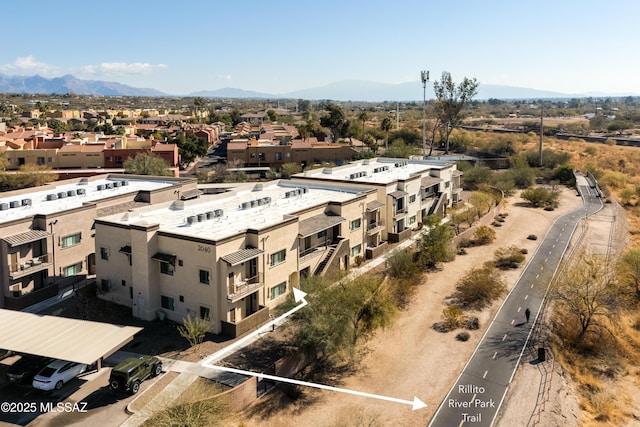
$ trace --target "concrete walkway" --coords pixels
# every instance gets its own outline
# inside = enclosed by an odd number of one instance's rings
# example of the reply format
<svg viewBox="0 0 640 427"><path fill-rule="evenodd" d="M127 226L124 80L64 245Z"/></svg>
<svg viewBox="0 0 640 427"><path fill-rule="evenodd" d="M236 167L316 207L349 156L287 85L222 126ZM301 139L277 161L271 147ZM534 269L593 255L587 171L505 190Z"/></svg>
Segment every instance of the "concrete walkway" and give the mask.
<svg viewBox="0 0 640 427"><path fill-rule="evenodd" d="M200 377L212 379L230 386L239 384L245 380L245 376L226 372L222 372L202 366L202 362L198 363L175 360L159 357L163 362L163 370L180 373L172 382L151 399L147 405L139 411L133 414L121 427L136 427L141 425L160 408L165 408L172 402ZM368 262L360 267L352 269L350 273L341 280L349 280L361 275L383 264L397 250L406 248L414 244L416 240L420 238L421 232L417 232L410 238L396 245L382 256ZM269 331L257 331L239 346L236 345L231 353L223 349L216 353L217 357L209 356L203 360L216 361L228 356L250 345L264 336ZM287 318L275 325L285 324Z"/></svg>

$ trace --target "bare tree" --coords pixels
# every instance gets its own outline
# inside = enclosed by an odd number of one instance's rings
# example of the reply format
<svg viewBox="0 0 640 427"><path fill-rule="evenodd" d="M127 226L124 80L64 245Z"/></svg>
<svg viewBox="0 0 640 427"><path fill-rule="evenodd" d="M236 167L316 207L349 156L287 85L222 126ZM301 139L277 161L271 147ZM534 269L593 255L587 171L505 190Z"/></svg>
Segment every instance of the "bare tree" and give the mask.
<svg viewBox="0 0 640 427"><path fill-rule="evenodd" d="M554 297L558 304L558 308L567 318L577 322L578 332L576 338L576 343L581 344L589 333L601 328L606 328L602 321L610 315L612 309L615 305L615 277L614 270L606 259L592 254L580 254L561 274L558 278Z"/></svg>
<svg viewBox="0 0 640 427"><path fill-rule="evenodd" d="M450 73L446 71L442 73L441 81L434 81L434 90L436 98L435 103L435 109L436 117L441 121L446 138L445 152L449 154L449 137L452 130L462 122L463 116L462 111L466 104L477 94L479 83L476 79L469 79L465 77L462 82L458 85L454 83Z"/></svg>

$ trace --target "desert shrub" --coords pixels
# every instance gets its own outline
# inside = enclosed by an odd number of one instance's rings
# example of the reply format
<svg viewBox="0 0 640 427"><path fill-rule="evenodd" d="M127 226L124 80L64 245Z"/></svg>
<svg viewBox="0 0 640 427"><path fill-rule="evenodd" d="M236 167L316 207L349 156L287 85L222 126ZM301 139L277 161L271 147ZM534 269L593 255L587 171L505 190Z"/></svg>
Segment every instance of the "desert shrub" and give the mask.
<svg viewBox="0 0 640 427"><path fill-rule="evenodd" d="M459 242L457 246L459 247L457 248L467 248L473 246L474 242L471 239L467 238L462 238Z"/></svg>
<svg viewBox="0 0 640 427"><path fill-rule="evenodd" d="M393 278L406 280L415 282L419 281L422 274L418 266L413 259L413 255L409 251L403 250L397 250L387 259L388 269L388 274Z"/></svg>
<svg viewBox="0 0 640 427"><path fill-rule="evenodd" d="M467 341L470 337L470 335L469 333L465 331L466 332L461 332L456 335L456 340L463 342Z"/></svg>
<svg viewBox="0 0 640 427"><path fill-rule="evenodd" d="M481 267L477 267L470 270L465 275L456 285L456 297L459 303L464 307L468 307L474 309L480 309L506 292L506 286L498 270L490 263L486 263Z"/></svg>
<svg viewBox="0 0 640 427"><path fill-rule="evenodd" d="M517 268L525 259L525 257L517 246L513 245L512 246L500 248L495 251L494 256L494 263L496 267L500 269L504 269Z"/></svg>
<svg viewBox="0 0 640 427"><path fill-rule="evenodd" d="M475 230L474 235L474 239L477 245L481 245L488 244L494 241L496 237L496 234L494 230L487 226L480 226Z"/></svg>
<svg viewBox="0 0 640 427"><path fill-rule="evenodd" d="M533 241L537 240L537 235L533 234L529 234L531 235L528 235L527 239L530 240L535 240Z"/></svg>
<svg viewBox="0 0 640 427"><path fill-rule="evenodd" d="M495 221L491 223L492 226L497 227L501 227L502 225L502 224L496 221Z"/></svg>
<svg viewBox="0 0 640 427"><path fill-rule="evenodd" d="M543 187L536 187L536 188L524 190L521 194L522 198L528 201L535 207L539 207L552 206L556 204L559 197L559 193Z"/></svg>
<svg viewBox="0 0 640 427"><path fill-rule="evenodd" d="M457 251L457 255L466 255L467 253L466 249L464 248L458 248Z"/></svg>
<svg viewBox="0 0 640 427"><path fill-rule="evenodd" d="M361 256L359 255L355 257L354 262L358 268L359 267L364 263L364 258Z"/></svg>
<svg viewBox="0 0 640 427"><path fill-rule="evenodd" d="M528 250L527 248L523 248L519 250L521 251L520 252L524 255L528 254Z"/></svg>
<svg viewBox="0 0 640 427"><path fill-rule="evenodd" d="M478 317L472 316L464 318L463 325L462 325L465 329L472 330L478 330L480 326L480 323Z"/></svg>
<svg viewBox="0 0 640 427"><path fill-rule="evenodd" d="M463 319L463 311L460 307L454 306L449 306L444 308L441 316L443 321L447 327L451 330L458 328L461 324Z"/></svg>

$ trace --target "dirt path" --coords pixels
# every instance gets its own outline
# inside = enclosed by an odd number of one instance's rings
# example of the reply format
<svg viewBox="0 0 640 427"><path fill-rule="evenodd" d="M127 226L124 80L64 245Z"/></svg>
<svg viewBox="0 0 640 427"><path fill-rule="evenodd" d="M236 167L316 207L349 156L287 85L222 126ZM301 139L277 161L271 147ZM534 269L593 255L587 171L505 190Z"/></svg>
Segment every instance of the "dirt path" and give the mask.
<svg viewBox="0 0 640 427"><path fill-rule="evenodd" d="M425 426L470 356L500 304L496 303L489 309L477 314L481 323L481 330L470 331L471 337L467 342L455 341L455 333L442 334L433 330L432 325L440 320L444 300L453 292L456 282L470 268L491 259L496 248L512 245L527 249L531 255L554 220L562 214L579 207L582 202L574 190L563 190L559 209L551 212L525 207L522 199L516 196L509 199L506 210L509 214L502 227L496 229L497 239L493 244L469 249L467 255L456 257L454 262L446 264L442 271L427 275L409 308L401 313L392 327L379 333L369 342L359 370L355 375L344 378L339 387L408 400L416 396L428 404L427 408L416 411L405 405L338 393L305 388L304 393L314 404L304 407L299 404L287 405L279 411L272 411L269 417L248 415L234 419L233 425L243 422L247 426L291 426L380 425ZM504 276L510 287L514 285L523 267L507 272ZM528 234L537 234L538 241L527 240Z"/></svg>

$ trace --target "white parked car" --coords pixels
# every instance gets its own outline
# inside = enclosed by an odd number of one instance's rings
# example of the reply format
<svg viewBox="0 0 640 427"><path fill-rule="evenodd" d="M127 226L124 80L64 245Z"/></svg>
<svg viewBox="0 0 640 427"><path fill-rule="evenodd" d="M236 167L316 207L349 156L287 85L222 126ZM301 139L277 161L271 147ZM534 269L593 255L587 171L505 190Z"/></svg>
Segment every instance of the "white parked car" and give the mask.
<svg viewBox="0 0 640 427"><path fill-rule="evenodd" d="M60 390L64 384L87 370L87 365L79 363L60 360L54 360L39 372L34 378L32 384L34 388L47 391L54 390Z"/></svg>

